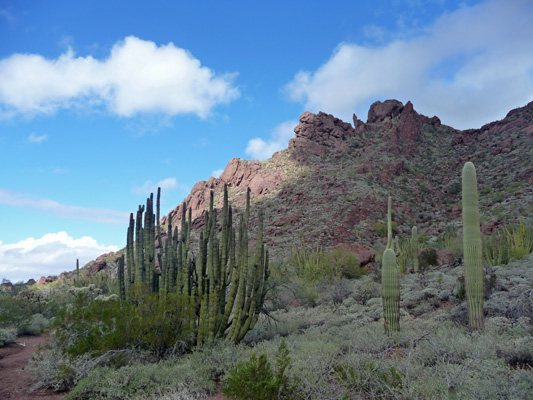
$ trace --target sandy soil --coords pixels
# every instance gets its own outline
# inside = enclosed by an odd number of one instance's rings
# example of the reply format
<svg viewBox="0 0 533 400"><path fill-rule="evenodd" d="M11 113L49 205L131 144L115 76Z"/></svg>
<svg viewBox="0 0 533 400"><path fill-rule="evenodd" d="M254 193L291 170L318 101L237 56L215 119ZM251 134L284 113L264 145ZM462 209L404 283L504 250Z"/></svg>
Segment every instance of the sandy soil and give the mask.
<svg viewBox="0 0 533 400"><path fill-rule="evenodd" d="M38 348L46 343L46 338L43 336L36 337L32 336L18 337L16 343L0 348L0 399L5 400L33 400L37 399L44 400L60 400L64 399L64 393L59 393L51 391L28 392L33 383L33 375L24 369L32 355Z"/></svg>

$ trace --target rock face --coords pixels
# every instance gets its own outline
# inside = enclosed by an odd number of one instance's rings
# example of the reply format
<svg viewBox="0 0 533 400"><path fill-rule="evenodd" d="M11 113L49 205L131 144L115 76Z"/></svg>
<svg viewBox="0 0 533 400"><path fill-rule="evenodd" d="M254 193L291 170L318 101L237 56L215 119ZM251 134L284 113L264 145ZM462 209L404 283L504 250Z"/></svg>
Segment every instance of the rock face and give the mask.
<svg viewBox="0 0 533 400"><path fill-rule="evenodd" d="M200 181L196 183L192 189L190 194L184 201L186 208L192 210L192 216L196 221L193 226L197 228L203 226L203 216L208 207L211 190L220 193L223 189L225 183L231 188L235 188L238 195L238 200L242 201L245 197L245 190L249 187L253 196L263 196L274 190L279 189L282 182L287 178L287 174L282 171L273 172L271 169L264 168L264 163L257 161L250 161L233 158L229 162L224 171L219 178L212 177L206 181ZM177 221L181 219L182 211L182 205L178 205L169 215L162 218L161 223L166 225L170 217L174 225ZM222 207L222 198L215 199L215 203L217 207ZM294 162L287 161L289 165ZM272 156L275 160L276 155Z"/></svg>
<svg viewBox="0 0 533 400"><path fill-rule="evenodd" d="M261 162L232 158L220 177L198 182L183 203L192 210L194 230L203 226L211 190L215 193L215 205L221 208L223 185L228 184L231 204L237 217L244 204L246 190L250 187L252 196L251 242L255 241L256 208L265 210L265 241L271 249L271 256L281 259L287 256L293 243L303 240L311 249L317 245L326 251L338 246L348 246L363 264L373 261L375 246L380 243L379 224L386 223L387 195L392 193L394 222L398 224L394 234L400 237L410 237L411 226L418 225L420 235L439 236L450 226L461 228L460 170L466 161L472 161L476 166L480 188L480 204L485 219L484 232L491 233L504 223L513 222L533 209L533 162L533 102L524 107L510 111L505 119L487 124L480 128L460 131L442 124L437 116L429 118L416 112L411 102L403 103L394 99L371 104L366 123L353 116L353 125L326 113L303 113L286 150L275 153L271 159ZM173 226L179 226L182 206L178 206L160 221L166 225L171 218ZM111 257L99 257L91 266L91 273L108 267ZM452 262L450 254L438 253L439 262Z"/></svg>
<svg viewBox="0 0 533 400"><path fill-rule="evenodd" d="M52 283L54 280L49 276L50 277L45 277L43 276L34 284L39 287L43 286L47 283Z"/></svg>
<svg viewBox="0 0 533 400"><path fill-rule="evenodd" d="M367 123L371 124L380 123L384 123L391 120L397 116L400 115L404 107L402 103L396 100L387 100L383 102L377 101L371 105L370 110L369 108Z"/></svg>

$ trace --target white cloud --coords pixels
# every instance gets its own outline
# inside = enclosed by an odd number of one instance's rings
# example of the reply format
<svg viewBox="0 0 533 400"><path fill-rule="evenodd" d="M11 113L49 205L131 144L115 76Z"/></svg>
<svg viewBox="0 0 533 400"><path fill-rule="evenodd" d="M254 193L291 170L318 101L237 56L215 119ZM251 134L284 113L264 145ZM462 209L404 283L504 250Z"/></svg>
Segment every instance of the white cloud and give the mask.
<svg viewBox="0 0 533 400"><path fill-rule="evenodd" d="M250 140L245 151L247 154L258 160L264 160L269 158L276 152L287 148L288 142L294 135L294 127L298 125L298 121L285 121L274 128L274 129L269 140L265 141L260 138L255 138Z"/></svg>
<svg viewBox="0 0 533 400"><path fill-rule="evenodd" d="M502 117L512 108L524 105L533 99L533 7L530 0L519 0L508 2L493 0L470 7L463 7L452 13L444 14L418 36L405 39L396 39L380 47L366 47L355 44L341 43L328 61L314 72L300 71L285 88L291 99L303 103L308 110L315 112L321 110L335 115L349 121L354 111L361 117L373 101L394 98L404 102L411 100L417 110L429 116L437 115L447 124L460 128L478 127L483 124Z"/></svg>
<svg viewBox="0 0 533 400"><path fill-rule="evenodd" d="M217 169L212 172L212 176L216 178L219 178L220 176L224 171L224 169Z"/></svg>
<svg viewBox="0 0 533 400"><path fill-rule="evenodd" d="M150 193L154 193L154 196L157 192L157 188L161 187L162 194L173 189L178 188L185 191L190 191L190 188L177 182L176 178L168 178L164 179L155 183L151 180L146 181L143 185L139 187L133 188L133 192L137 194L144 195L149 195Z"/></svg>
<svg viewBox="0 0 533 400"><path fill-rule="evenodd" d="M33 143L41 143L46 140L48 139L48 135L44 134L39 136L33 132L29 135L28 140L28 142Z"/></svg>
<svg viewBox="0 0 533 400"><path fill-rule="evenodd" d="M12 206L32 209L63 218L68 218L81 219L98 222L109 223L115 223L124 224L128 219L130 213L106 209L82 207L60 203L53 200L41 198L21 193L14 192L4 189L0 189L0 204L4 204Z"/></svg>
<svg viewBox="0 0 533 400"><path fill-rule="evenodd" d="M210 69L204 66L187 51L172 44L158 46L153 42L130 36L114 45L107 60L98 60L90 56L77 58L70 49L55 59L48 59L36 54L15 54L0 61L0 112L6 118L20 113L28 115L53 113L61 108L79 107L104 105L111 112L122 117L130 117L136 114L156 112L170 115L193 113L204 119L217 104L229 102L239 96L239 91L233 84L234 74L217 75Z"/></svg>
<svg viewBox="0 0 533 400"><path fill-rule="evenodd" d="M71 238L66 232L45 234L42 238L36 239L32 237L13 244L4 244L0 240L0 278L6 278L14 282L22 280L26 281L31 278L38 279L42 276L57 275L64 271L74 270L76 263L76 258L80 260L80 267L104 253L118 250L117 246L106 246L98 243L95 239L86 236L78 239Z"/></svg>

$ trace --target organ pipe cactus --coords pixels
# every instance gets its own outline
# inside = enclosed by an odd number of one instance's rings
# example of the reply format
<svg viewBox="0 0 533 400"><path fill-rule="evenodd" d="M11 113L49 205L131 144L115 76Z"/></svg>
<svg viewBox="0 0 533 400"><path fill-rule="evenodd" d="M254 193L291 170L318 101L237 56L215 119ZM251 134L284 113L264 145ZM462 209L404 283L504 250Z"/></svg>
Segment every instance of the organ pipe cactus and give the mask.
<svg viewBox="0 0 533 400"><path fill-rule="evenodd" d="M483 302L484 290L483 286L484 282L484 278L482 260L482 248L479 215L477 183L476 171L473 162L467 162L464 166L462 172L462 195L463 245L465 272L465 280L468 314L470 327L477 329L481 329L484 325Z"/></svg>
<svg viewBox="0 0 533 400"><path fill-rule="evenodd" d="M399 275L396 262L396 255L392 249L389 248L384 251L382 261L382 292L384 315L385 333L390 337L394 332L398 332L400 328L399 322L400 318L400 298Z"/></svg>
<svg viewBox="0 0 533 400"><path fill-rule="evenodd" d="M135 268L134 255L134 235L135 223L133 213L130 213L130 218L129 225L127 233L126 260L127 272L128 276L127 283L127 289L134 281Z"/></svg>
<svg viewBox="0 0 533 400"><path fill-rule="evenodd" d="M124 265L124 255L120 255L122 256L118 259L118 269L117 276L118 274L119 292L119 297L121 302L125 302L126 298L125 282Z"/></svg>
<svg viewBox="0 0 533 400"><path fill-rule="evenodd" d="M417 227L413 225L412 230L411 245L411 249L413 262L414 273L419 272L418 248L418 236Z"/></svg>
<svg viewBox="0 0 533 400"><path fill-rule="evenodd" d="M144 273L144 264L143 241L143 237L142 216L144 212L144 206L139 206L136 217L135 238L135 275L134 280L137 284L143 281Z"/></svg>
<svg viewBox="0 0 533 400"><path fill-rule="evenodd" d="M182 204L181 232L168 218L166 241L162 244L159 222L159 205L160 191L157 197L157 236L155 230L155 217L153 213L153 196L147 200L146 209L140 206L137 216L137 227L130 223L128 231L128 242L130 242L130 232L135 231L137 240L135 248L135 282L146 285L162 298L169 293L177 294L179 307L183 310L185 323L195 334L195 343L200 344L213 339L225 337L229 341L238 342L242 340L247 332L254 327L262 310L266 292L265 281L269 278L268 261L268 254L263 242L263 214L259 213L255 254L253 261L248 258L248 232L250 209L250 190L247 191L245 209L241 212L238 241L233 223L233 212L228 200L227 186L224 186L224 198L221 213L214 206L214 192L210 193L209 211L205 213L205 226L200 232L198 252L189 250L192 224L192 216L190 208L187 216L187 205ZM154 240L160 240L158 258L160 270L159 274L154 274ZM221 223L218 225L216 214L220 214ZM144 227L142 225L142 215L145 210Z"/></svg>

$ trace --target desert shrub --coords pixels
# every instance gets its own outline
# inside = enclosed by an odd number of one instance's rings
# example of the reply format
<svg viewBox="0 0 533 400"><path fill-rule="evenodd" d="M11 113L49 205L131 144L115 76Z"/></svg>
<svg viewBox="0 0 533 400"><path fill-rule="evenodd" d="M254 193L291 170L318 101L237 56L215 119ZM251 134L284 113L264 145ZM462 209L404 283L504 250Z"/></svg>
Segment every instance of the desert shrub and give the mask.
<svg viewBox="0 0 533 400"><path fill-rule="evenodd" d="M387 232L387 224L381 223L375 223L373 227L373 229L377 236L378 236L382 238L387 237L388 233Z"/></svg>
<svg viewBox="0 0 533 400"><path fill-rule="evenodd" d="M335 366L334 370L337 376L337 380L345 390L343 398L352 398L353 394L358 394L362 396L368 395L372 398L393 399L397 397L395 394L402 386L404 375L393 366L372 360L347 360Z"/></svg>
<svg viewBox="0 0 533 400"><path fill-rule="evenodd" d="M258 358L254 351L247 362L239 362L230 372L223 389L223 393L230 398L241 400L273 400L281 398L290 399L296 399L295 387L290 384L285 372L290 363L289 351L284 340L282 340L278 348L275 360L275 369L272 368L266 354L260 354Z"/></svg>
<svg viewBox="0 0 533 400"><path fill-rule="evenodd" d="M462 301L466 299L466 292L465 279L464 275L462 275L457 278L456 289L456 295L459 300Z"/></svg>
<svg viewBox="0 0 533 400"><path fill-rule="evenodd" d="M332 368L341 351L339 344L333 341L331 335L318 333L315 329L311 329L300 335L292 335L287 338L287 342L291 351L291 363L286 375L297 388L297 392L307 399L331 399L335 398L334 392L335 388L331 386L332 380Z"/></svg>
<svg viewBox="0 0 533 400"><path fill-rule="evenodd" d="M349 280L343 279L337 279L330 283L321 285L321 294L322 300L328 303L340 304L350 296L354 292L353 286Z"/></svg>
<svg viewBox="0 0 533 400"><path fill-rule="evenodd" d="M533 337L526 335L498 343L497 352L498 357L504 359L506 363L513 367L528 367L533 368L533 346L530 345L533 343Z"/></svg>
<svg viewBox="0 0 533 400"><path fill-rule="evenodd" d="M79 381L80 377L87 370L81 366L80 359L74 360L64 356L58 349L35 353L25 369L31 372L36 382L31 389L36 390L49 388L58 391L66 390L71 387Z"/></svg>
<svg viewBox="0 0 533 400"><path fill-rule="evenodd" d="M383 238L387 237L388 233L388 229L387 224L383 223L375 223L373 227L374 231L376 235L382 238ZM392 222L392 232L396 232L398 226L397 222L393 221Z"/></svg>
<svg viewBox="0 0 533 400"><path fill-rule="evenodd" d="M15 342L17 335L16 336L16 331L15 329L11 329L1 328L0 331L0 347Z"/></svg>
<svg viewBox="0 0 533 400"><path fill-rule="evenodd" d="M362 305L366 305L367 301L373 298L381 296L380 290L380 286L369 277L368 278L364 278L356 282L354 289L353 297L358 303Z"/></svg>
<svg viewBox="0 0 533 400"><path fill-rule="evenodd" d="M438 237L436 244L435 242L436 247L449 251L456 257L461 257L463 253L463 243L462 236L458 235L457 230L455 226L447 226L445 233Z"/></svg>
<svg viewBox="0 0 533 400"><path fill-rule="evenodd" d="M314 307L318 304L319 300L319 291L316 282L309 282L305 279L300 278L296 277L294 280L293 290L295 294L295 299L300 305Z"/></svg>
<svg viewBox="0 0 533 400"><path fill-rule="evenodd" d="M42 331L40 327L36 325L32 324L25 324L19 328L17 332L18 336L36 336L40 335Z"/></svg>
<svg viewBox="0 0 533 400"><path fill-rule="evenodd" d="M509 262L521 260L533 252L533 228L524 224L521 220L518 225L504 227L492 235L483 239L483 252L485 264L490 266L503 265L507 265Z"/></svg>
<svg viewBox="0 0 533 400"><path fill-rule="evenodd" d="M327 277L335 278L339 279L340 278L353 279L361 277L365 272L360 267L359 262L355 255L350 250L341 248L338 248L327 254L326 259L327 260L325 273Z"/></svg>
<svg viewBox="0 0 533 400"><path fill-rule="evenodd" d="M174 294L170 294L161 299L155 294L151 294L142 286L134 286L130 292L130 301L123 304L118 300L117 296L105 296L99 295L94 298L84 291L79 290L73 303L59 312L54 322L55 334L67 354L74 356L90 353L97 355L112 350L135 348L146 350L159 357L176 351L180 352L187 348L190 343L190 325L186 323L188 314L193 311L190 307L180 304L180 297Z"/></svg>
<svg viewBox="0 0 533 400"><path fill-rule="evenodd" d="M24 324L18 327L18 333L19 336L27 335L34 336L40 335L43 331L45 329L49 326L49 320L45 318L42 314L35 314Z"/></svg>
<svg viewBox="0 0 533 400"><path fill-rule="evenodd" d="M342 278L353 279L363 276L364 272L360 267L356 257L351 251L342 248L338 248L330 252L324 252L318 247L308 251L303 242L298 246L293 246L289 260L289 264L294 270L297 276L304 279L308 283L314 283L322 281L329 281Z"/></svg>
<svg viewBox="0 0 533 400"><path fill-rule="evenodd" d="M241 344L237 344L229 343L223 340L216 340L207 343L199 347L195 348L193 352L187 357L187 363L193 364L204 365L211 379L217 380L223 377L238 361L242 357L246 350L245 346ZM174 359L179 362L181 356L178 356Z"/></svg>
<svg viewBox="0 0 533 400"><path fill-rule="evenodd" d="M419 254L419 267L422 271L426 270L431 266L436 266L438 257L437 252L434 248L427 248L422 250Z"/></svg>
<svg viewBox="0 0 533 400"><path fill-rule="evenodd" d="M207 366L203 364L191 364L187 358L178 363L172 360L143 365L138 364L115 369L107 367L100 367L93 370L72 389L66 396L66 400L104 399L115 400L146 399L150 398L159 399L172 393L175 399L205 398L215 390L215 382L211 379Z"/></svg>
<svg viewBox="0 0 533 400"><path fill-rule="evenodd" d="M8 328L12 327L19 328L28 323L34 310L31 304L26 303L19 298L9 293L0 293L0 328Z"/></svg>

